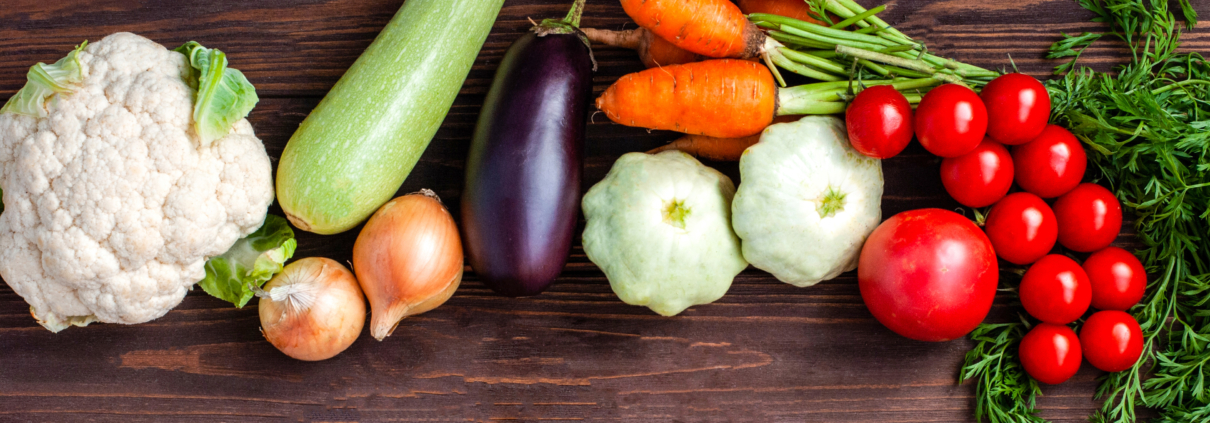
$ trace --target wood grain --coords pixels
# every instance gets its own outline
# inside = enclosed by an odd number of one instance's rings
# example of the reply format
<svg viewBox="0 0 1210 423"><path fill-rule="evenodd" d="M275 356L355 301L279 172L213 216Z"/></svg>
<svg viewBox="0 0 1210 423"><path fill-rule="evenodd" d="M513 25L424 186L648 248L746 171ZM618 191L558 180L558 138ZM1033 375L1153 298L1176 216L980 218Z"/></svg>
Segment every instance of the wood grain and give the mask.
<svg viewBox="0 0 1210 423"><path fill-rule="evenodd" d="M0 283L0 421L368 421L623 420L646 421L972 421L973 389L954 380L969 342L921 343L898 337L875 322L863 305L851 273L811 288L794 288L751 268L740 275L726 297L712 305L695 307L672 319L618 302L601 273L576 246L562 277L550 291L534 298L510 299L492 294L471 274L446 306L407 321L383 343L364 335L347 352L327 362L301 363L283 356L260 337L255 304L238 310L197 290L164 318L138 326L99 325L52 334L33 323L24 300ZM238 2L165 2L149 0L8 0L0 10L0 99L18 90L31 63L54 61L83 39L97 40L113 31L133 31L172 47L190 39L228 52L233 66L242 69L263 96L251 119L271 156L278 157L293 130L398 9L401 0L257 0ZM1040 57L1059 32L1098 31L1089 14L1068 0L893 0L884 18L910 35L927 41L931 50L988 68L1007 67L1010 54L1020 70L1044 78L1054 64ZM400 193L431 187L456 210L470 134L495 66L510 42L529 26L528 19L563 16L567 6L563 0L509 0L444 125ZM883 216L920 207L958 208L940 186L937 160L914 143L904 154L883 163L887 182ZM613 125L598 116L588 127L584 190L602 178L618 155L653 148L676 135ZM1091 396L1100 372L1086 365L1069 383L1044 388L1043 416L1058 421L1080 422L1099 405ZM357 231L326 237L300 233L297 257L324 256L347 261ZM641 65L630 51L598 47L597 91ZM615 1L592 0L583 24L614 30L632 25ZM1103 70L1125 59L1123 46L1105 43L1089 50L1082 60ZM1210 51L1210 31L1205 23L1184 37L1186 50ZM1010 320L1018 310L1002 298L996 301L990 320ZM734 163L709 163L737 179ZM1128 247L1136 242L1129 232L1118 243ZM1210 5L1201 3L1198 12L1210 17Z"/></svg>

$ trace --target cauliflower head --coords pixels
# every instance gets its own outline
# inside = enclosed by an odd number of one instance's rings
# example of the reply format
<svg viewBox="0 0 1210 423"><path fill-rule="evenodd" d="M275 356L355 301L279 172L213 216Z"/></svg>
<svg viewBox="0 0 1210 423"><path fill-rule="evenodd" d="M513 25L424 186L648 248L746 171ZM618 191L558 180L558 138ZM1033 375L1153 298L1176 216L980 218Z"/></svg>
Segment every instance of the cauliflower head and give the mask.
<svg viewBox="0 0 1210 423"><path fill-rule="evenodd" d="M37 113L0 113L0 181L5 209L0 216L0 276L30 304L33 317L51 331L95 321L130 324L156 319L180 303L192 285L204 277L207 258L225 253L238 239L260 228L273 197L270 159L246 119L236 121L227 136L206 144L193 126L196 90L187 80L192 71L186 56L138 35L118 32L67 56L79 70L70 90L58 90L43 99L21 99L37 104Z"/></svg>

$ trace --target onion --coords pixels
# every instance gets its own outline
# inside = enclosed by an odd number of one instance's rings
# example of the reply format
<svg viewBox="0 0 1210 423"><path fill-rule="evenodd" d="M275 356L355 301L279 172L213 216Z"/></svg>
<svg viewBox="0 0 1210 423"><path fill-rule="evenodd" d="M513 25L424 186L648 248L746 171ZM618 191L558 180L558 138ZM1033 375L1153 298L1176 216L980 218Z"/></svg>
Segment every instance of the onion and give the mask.
<svg viewBox="0 0 1210 423"><path fill-rule="evenodd" d="M396 198L379 208L369 220L358 236L353 249L353 268L370 304L371 314L370 334L380 341L391 334L402 318L428 311L439 306L449 299L460 283L463 271L463 251L457 228L451 215L432 191L426 190Z"/></svg>
<svg viewBox="0 0 1210 423"><path fill-rule="evenodd" d="M331 358L348 348L359 335L365 324L365 301L354 274L335 260L311 257L299 260L285 267L282 272L270 280L260 292L259 311L263 334L268 341L288 356L305 361L317 361Z"/></svg>

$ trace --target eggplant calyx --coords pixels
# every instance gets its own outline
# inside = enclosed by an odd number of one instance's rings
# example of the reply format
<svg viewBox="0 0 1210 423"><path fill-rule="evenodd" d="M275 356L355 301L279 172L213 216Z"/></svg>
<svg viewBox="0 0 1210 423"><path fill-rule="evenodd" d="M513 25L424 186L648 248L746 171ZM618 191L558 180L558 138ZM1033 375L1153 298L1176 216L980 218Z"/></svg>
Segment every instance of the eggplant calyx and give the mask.
<svg viewBox="0 0 1210 423"><path fill-rule="evenodd" d="M579 28L580 20L585 6L586 0L575 0L572 7L567 16L562 19L545 19L530 29L539 37L555 34L568 35L573 35L580 39L586 46L589 51L589 57L593 65L592 70L594 72L599 68L592 51L591 42L586 35Z"/></svg>

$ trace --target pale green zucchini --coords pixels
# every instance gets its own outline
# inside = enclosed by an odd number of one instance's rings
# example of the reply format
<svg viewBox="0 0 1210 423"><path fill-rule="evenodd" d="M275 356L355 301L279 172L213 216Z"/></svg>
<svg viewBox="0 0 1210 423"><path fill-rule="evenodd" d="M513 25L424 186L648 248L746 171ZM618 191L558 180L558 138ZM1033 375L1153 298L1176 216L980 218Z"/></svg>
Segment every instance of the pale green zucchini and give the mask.
<svg viewBox="0 0 1210 423"><path fill-rule="evenodd" d="M407 0L379 35L303 122L287 144L279 164L276 183L278 200L290 221L299 229L321 234L340 233L358 225L395 194L417 162L448 112L502 6L503 0Z"/></svg>

